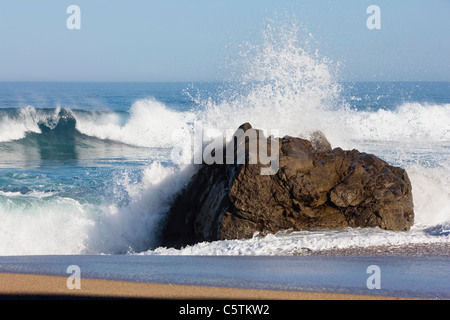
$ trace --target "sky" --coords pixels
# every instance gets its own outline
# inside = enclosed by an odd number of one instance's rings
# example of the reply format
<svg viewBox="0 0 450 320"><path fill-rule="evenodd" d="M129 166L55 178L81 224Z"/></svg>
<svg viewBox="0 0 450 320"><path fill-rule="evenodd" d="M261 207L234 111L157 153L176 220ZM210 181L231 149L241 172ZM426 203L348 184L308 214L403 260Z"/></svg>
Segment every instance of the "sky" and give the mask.
<svg viewBox="0 0 450 320"><path fill-rule="evenodd" d="M315 40L314 44L323 56L340 65L339 80L346 81L450 81L450 0L395 0L329 0L283 0L183 0L69 0L6 0L0 2L0 81L124 81L222 81L221 71L238 45L248 41L254 41L269 19L294 18L302 26L301 32L311 33ZM380 9L380 29L368 29L367 20L373 15L365 12L370 5L377 5ZM69 29L66 22L73 15L66 10L71 4L80 7L80 29Z"/></svg>

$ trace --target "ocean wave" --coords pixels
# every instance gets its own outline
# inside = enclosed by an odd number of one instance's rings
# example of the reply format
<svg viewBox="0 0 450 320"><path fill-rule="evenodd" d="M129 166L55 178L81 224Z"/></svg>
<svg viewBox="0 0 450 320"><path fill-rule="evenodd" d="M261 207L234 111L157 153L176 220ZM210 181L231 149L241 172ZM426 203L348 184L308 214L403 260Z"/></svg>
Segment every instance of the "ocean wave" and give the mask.
<svg viewBox="0 0 450 320"><path fill-rule="evenodd" d="M200 121L204 128L204 136L205 140L214 138L215 133L221 133L228 129L235 129L244 122L250 122L255 127L265 129L280 129L280 136L287 134L304 137L314 130L322 130L334 146L349 147L359 142L385 142L416 143L420 145L438 143L450 144L450 104L405 103L392 110L381 109L376 111L357 111L346 108L334 109L309 102L306 110L304 105L288 98L276 108L271 104L270 99L274 99L279 104L279 99L272 94L267 93L267 85L235 101L212 102L211 100L198 101L200 107L195 111L175 111L153 99L138 100L133 104L128 112L96 111L73 110L68 108L38 109L30 106L25 108L0 110L0 143L21 140L31 136L52 132L61 137L77 134L106 141L113 141L139 147L149 147L170 148L177 145L180 132L193 133L194 121ZM257 95L259 101L253 101Z"/></svg>
<svg viewBox="0 0 450 320"><path fill-rule="evenodd" d="M166 147L174 145L173 134L176 130L185 127L192 115L188 112L177 112L171 110L163 104L153 99L137 100L127 112L73 110L69 108L56 107L55 109L37 109L31 106L17 109L0 109L0 128L4 129L0 134L0 142L7 142L24 139L28 137L38 135L43 138L50 133L54 134L55 138L61 138L78 135L109 141L114 141L140 147Z"/></svg>
<svg viewBox="0 0 450 320"><path fill-rule="evenodd" d="M34 107L28 106L28 107L17 109L4 109L0 110L0 128L2 129L0 133L0 142L4 142L8 141L17 140L24 138L27 132L40 132L38 125L41 117L46 118L46 115L41 116Z"/></svg>
<svg viewBox="0 0 450 320"><path fill-rule="evenodd" d="M117 177L110 186L113 198L99 198L91 202L82 197L69 196L62 192L48 192L24 188L17 190L13 188L0 191L0 255L61 254L123 254L127 252L138 252L146 250L150 247L156 247L161 235L164 218L174 198L194 172L194 168L190 166L178 167L162 165L158 162L154 162L144 169L139 179L131 178L125 173ZM129 201L122 203L115 198L123 197L123 191L129 197Z"/></svg>
<svg viewBox="0 0 450 320"><path fill-rule="evenodd" d="M62 197L45 197L41 194L23 195L0 194L0 218L2 222L0 226L0 255L21 255L44 254L81 254L86 248L86 239L89 235L88 231L94 223L90 216L94 210L93 206L70 198Z"/></svg>
<svg viewBox="0 0 450 320"><path fill-rule="evenodd" d="M103 114L77 113L74 115L77 122L77 129L83 134L101 139L107 139L141 147L157 147L166 148L175 146L174 133L187 127L194 119L194 114L190 112L179 112L172 110L162 103L154 99L143 99L135 102L131 107L126 118L121 118L114 114L109 114L106 118Z"/></svg>

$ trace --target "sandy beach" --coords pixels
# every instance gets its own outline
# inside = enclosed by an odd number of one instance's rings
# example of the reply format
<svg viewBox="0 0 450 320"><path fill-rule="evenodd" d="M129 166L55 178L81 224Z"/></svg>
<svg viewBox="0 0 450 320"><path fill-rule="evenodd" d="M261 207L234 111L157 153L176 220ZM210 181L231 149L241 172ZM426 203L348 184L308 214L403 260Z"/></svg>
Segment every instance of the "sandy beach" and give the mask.
<svg viewBox="0 0 450 320"><path fill-rule="evenodd" d="M11 298L44 298L48 297L67 298L81 298L142 299L195 299L270 300L387 300L397 300L401 298L364 295L309 292L288 291L280 290L240 289L203 286L162 284L132 282L95 279L82 279L80 289L68 289L66 282L66 277L42 275L0 273L0 298L6 299Z"/></svg>
<svg viewBox="0 0 450 320"><path fill-rule="evenodd" d="M20 256L0 257L0 298L22 297L117 298L150 299L174 299L291 300L394 299L398 298L427 299L448 299L448 257L432 256L425 257L401 256L282 256L275 257L266 256L220 256L165 256L131 255L56 255L54 256ZM371 290L367 286L367 281L372 274L366 271L369 265L379 266L380 271L381 289ZM80 280L80 289L69 289L66 284L76 284L75 277ZM74 266L79 268L78 277L75 273Z"/></svg>

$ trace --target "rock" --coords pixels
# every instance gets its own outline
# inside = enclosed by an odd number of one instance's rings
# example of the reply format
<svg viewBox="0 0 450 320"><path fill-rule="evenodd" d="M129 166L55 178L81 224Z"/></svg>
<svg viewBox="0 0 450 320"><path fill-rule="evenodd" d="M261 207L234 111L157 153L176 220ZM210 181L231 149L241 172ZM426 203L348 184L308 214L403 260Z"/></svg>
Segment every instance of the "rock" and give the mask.
<svg viewBox="0 0 450 320"><path fill-rule="evenodd" d="M250 157L257 157L245 141L245 164L202 164L194 177L174 203L169 213L162 246L179 247L203 241L250 238L256 233L263 235L289 229L296 230L305 230L317 228L376 227L397 231L408 230L413 225L414 215L411 183L404 169L392 166L375 156L354 150L345 151L340 148L332 149L322 132L316 132L312 137L312 141L288 136L276 139L279 156L278 170L272 175L261 175L261 168L267 167L261 163L249 164ZM243 131L254 130L248 122L240 127ZM262 131L256 130L257 135L263 139L258 142L266 141ZM271 137L266 142L270 153L271 145ZM237 159L238 146L234 145L235 159Z"/></svg>

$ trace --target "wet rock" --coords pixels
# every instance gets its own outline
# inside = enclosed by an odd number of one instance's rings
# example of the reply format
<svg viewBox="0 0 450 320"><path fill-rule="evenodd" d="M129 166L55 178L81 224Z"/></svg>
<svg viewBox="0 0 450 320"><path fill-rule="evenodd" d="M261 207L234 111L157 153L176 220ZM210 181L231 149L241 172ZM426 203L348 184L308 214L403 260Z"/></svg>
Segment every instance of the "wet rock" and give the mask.
<svg viewBox="0 0 450 320"><path fill-rule="evenodd" d="M409 230L414 221L414 214L411 183L405 170L401 168L392 166L374 155L363 153L356 150L346 151L339 148L332 149L326 137L320 131L312 135L311 141L290 136L276 138L279 161L277 170L271 175L261 175L261 169L268 166L258 162L250 165L249 158L259 156L246 143L244 164L201 164L197 173L172 206L168 217L162 245L179 247L203 241L250 238L256 233L264 235L288 229L297 230L306 230L314 228L376 227L398 231ZM248 123L240 126L247 134L247 130L256 130L258 137L265 138L261 131L254 129ZM261 138L257 143L267 143L268 153L272 152L270 140L275 138L271 137L267 140ZM230 145L225 148L233 148L237 159L237 145Z"/></svg>

